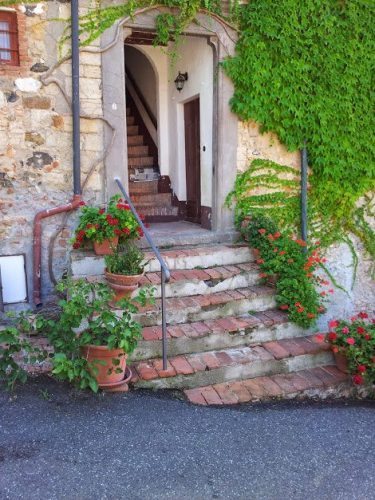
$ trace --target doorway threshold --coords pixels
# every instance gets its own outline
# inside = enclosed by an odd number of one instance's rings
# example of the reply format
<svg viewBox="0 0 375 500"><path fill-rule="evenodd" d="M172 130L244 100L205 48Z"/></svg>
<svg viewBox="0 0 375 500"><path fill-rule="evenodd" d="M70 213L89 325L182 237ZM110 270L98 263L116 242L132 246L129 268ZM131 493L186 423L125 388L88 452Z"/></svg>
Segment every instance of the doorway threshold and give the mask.
<svg viewBox="0 0 375 500"><path fill-rule="evenodd" d="M180 246L219 243L233 243L239 239L239 233L233 229L225 232L216 232L203 228L199 225L185 221L175 221L177 222L155 223L150 223L149 227L149 231L156 245L160 248ZM148 249L149 245L146 239L142 238L140 247Z"/></svg>

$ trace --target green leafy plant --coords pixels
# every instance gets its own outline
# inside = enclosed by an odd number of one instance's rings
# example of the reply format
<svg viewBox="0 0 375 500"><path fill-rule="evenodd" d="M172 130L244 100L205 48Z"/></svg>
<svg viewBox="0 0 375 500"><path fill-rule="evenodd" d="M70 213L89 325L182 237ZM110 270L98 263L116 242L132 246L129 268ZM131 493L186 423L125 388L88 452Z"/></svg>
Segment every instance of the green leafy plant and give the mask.
<svg viewBox="0 0 375 500"><path fill-rule="evenodd" d="M105 240L110 240L117 236L119 238L119 242L123 242L143 236L143 232L131 211L129 205L122 200L119 195L115 195L110 199L107 209L89 206L83 206L81 210L78 226L77 226L74 239L72 240L73 248L77 249L84 245L85 241L92 240L101 243Z"/></svg>
<svg viewBox="0 0 375 500"><path fill-rule="evenodd" d="M136 245L132 242L128 242L116 248L118 249L111 255L105 255L105 262L107 270L110 273L124 275L139 275L143 273L146 264L143 251Z"/></svg>
<svg viewBox="0 0 375 500"><path fill-rule="evenodd" d="M315 323L317 317L325 310L322 304L323 297L327 292L323 291L319 293L316 289L316 285L328 284L313 273L321 261L317 246L311 251L303 252L302 248L306 247L305 242L294 238L288 234L280 232L276 224L269 218L259 215L250 217L243 222L242 233L250 246L260 252L257 259L261 272L260 277L266 282L276 277L276 300L280 309L286 311L290 320L305 328L309 327Z"/></svg>
<svg viewBox="0 0 375 500"><path fill-rule="evenodd" d="M372 74L375 33L373 19L374 5L361 0L345 1L306 0L303 4L292 0L274 3L269 0L253 0L240 10L240 37L236 47L236 54L224 62L223 67L234 83L235 90L231 103L233 111L243 120L253 120L261 125L261 132L274 132L289 151L300 150L306 143L311 168L309 198L311 229L325 247L335 242L346 241L350 245L347 234L351 233L360 238L371 256L375 258L374 233L366 220L366 215L371 217L375 171L375 146L371 136L374 126L374 114L368 111L374 107ZM280 206L286 225L299 224L294 186L278 178L276 192L249 199L250 204L267 205L268 214L274 219ZM266 178L255 178L256 184L276 180L271 172Z"/></svg>
<svg viewBox="0 0 375 500"><path fill-rule="evenodd" d="M360 385L364 383L375 383L375 319L370 320L369 315L365 312L361 312L353 317L349 321L341 320L332 320L329 324L330 331L326 335L322 334L317 334L317 340L322 342L325 341L329 343L333 352L341 354L347 359L349 373L352 375L352 380L356 385Z"/></svg>
<svg viewBox="0 0 375 500"><path fill-rule="evenodd" d="M17 382L25 383L28 377L28 373L25 368L26 365L30 365L46 360L47 353L31 343L30 338L30 334L39 330L44 323L40 316L34 316L29 313L22 313L13 317L12 324L0 331L0 380L3 380L9 390L13 390Z"/></svg>
<svg viewBox="0 0 375 500"><path fill-rule="evenodd" d="M54 354L52 358L53 368L52 373L61 380L67 380L82 389L89 387L95 392L99 389L95 376L98 370L94 363L89 363L82 353L82 347L89 345L101 345L106 346L110 349L123 349L128 355L133 352L141 335L141 324L134 319L140 305L144 305L151 300L151 291L145 288L132 300L121 300L121 313L111 309L109 304L113 296L113 292L103 283L80 280L75 281L67 280L60 283L57 288L60 293L66 294L66 298L60 301L61 313L57 320L48 324L48 339L54 349Z"/></svg>

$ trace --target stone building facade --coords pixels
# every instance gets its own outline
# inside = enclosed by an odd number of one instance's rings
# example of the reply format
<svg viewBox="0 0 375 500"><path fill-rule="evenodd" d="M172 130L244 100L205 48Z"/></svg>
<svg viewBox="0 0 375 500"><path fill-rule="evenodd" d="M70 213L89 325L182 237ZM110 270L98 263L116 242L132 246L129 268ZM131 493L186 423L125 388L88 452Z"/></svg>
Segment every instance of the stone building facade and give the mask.
<svg viewBox="0 0 375 500"><path fill-rule="evenodd" d="M13 8L0 8L0 12L11 12L17 19L19 65L0 63L0 257L24 253L29 301L32 296L32 270L33 218L38 211L65 203L72 198L72 154L71 71L70 60L59 63L59 41L65 24L55 20L70 18L70 3L55 0L31 5L19 5ZM121 175L126 185L128 178L121 170L121 158L126 155L126 127L123 116L118 112L126 96L121 85L124 76L117 71L121 65L116 58L123 48L123 39L109 49L108 44L120 29L129 34L153 21L151 13L146 13L112 27L80 54L81 152L83 198L88 203L104 203L115 190L112 180L114 175ZM223 201L233 184L236 170L243 171L253 158L263 158L293 166L298 170L300 166L299 153L288 153L277 139L269 134L262 135L256 123L241 123L230 111L228 103L232 89L230 81L220 72L216 74L218 61L233 52L235 32L216 19L210 25L210 35L207 26L200 32L193 26L187 34L192 37L204 36L212 49L212 82L203 81L204 75L196 76L202 87L215 84L211 99L216 100L216 113L212 124L217 130L211 153L216 170L216 177L202 177L203 188L212 187L214 201L207 200L203 203L212 215L212 230L224 232L232 229L233 214L223 207ZM354 311L374 304L374 290L369 272L371 263L367 260L360 243L355 242L360 258L357 282L351 290L350 255L342 245L329 250L330 268L340 283L349 288L348 296L338 290L333 297L334 304L329 312L330 317L338 314L348 316ZM68 267L70 248L69 242L76 219L75 211L67 216L61 215L46 219L43 223L42 258L43 295L47 298L52 293L51 273L58 279ZM180 161L176 155L176 160L168 165L159 158L160 173L173 178L175 165ZM170 97L170 109L165 119L170 121L173 112L172 105L181 95L171 95L169 75L165 75L165 90ZM161 82L163 62L149 54L149 59L159 73L157 81ZM175 191L183 198L183 190L177 176ZM171 149L164 149L165 158L171 158ZM163 139L168 144L168 136Z"/></svg>

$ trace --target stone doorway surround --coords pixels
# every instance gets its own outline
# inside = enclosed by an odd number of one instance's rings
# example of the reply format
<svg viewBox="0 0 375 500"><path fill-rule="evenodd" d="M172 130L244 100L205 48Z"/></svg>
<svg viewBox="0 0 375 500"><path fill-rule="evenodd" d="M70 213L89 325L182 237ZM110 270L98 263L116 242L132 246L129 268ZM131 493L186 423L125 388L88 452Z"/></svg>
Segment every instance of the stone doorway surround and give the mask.
<svg viewBox="0 0 375 500"><path fill-rule="evenodd" d="M214 50L214 79L213 142L213 187L212 230L219 233L233 231L233 212L224 206L226 196L233 187L236 176L237 162L238 118L230 111L229 101L233 93L233 85L229 78L217 66L228 56L234 54L237 32L217 16L200 13L197 17L198 23L190 25L185 31L185 35L205 37ZM154 31L155 19L158 14L171 11L169 9L158 7L140 10L133 19L125 18L107 30L102 36L101 45L107 48L102 54L103 110L105 119L111 124L113 130L107 129L105 133L105 144L112 144L105 161L105 187L108 197L117 192L117 187L113 180L116 175L121 178L124 185L128 186L127 146L126 137L126 120L124 46L125 39L131 34L133 28Z"/></svg>

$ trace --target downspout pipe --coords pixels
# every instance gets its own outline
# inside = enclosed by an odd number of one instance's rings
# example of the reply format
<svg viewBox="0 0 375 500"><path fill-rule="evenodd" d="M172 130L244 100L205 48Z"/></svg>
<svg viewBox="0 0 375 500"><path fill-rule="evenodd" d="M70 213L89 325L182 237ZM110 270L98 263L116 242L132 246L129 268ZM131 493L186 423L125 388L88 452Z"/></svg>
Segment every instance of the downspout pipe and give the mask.
<svg viewBox="0 0 375 500"><path fill-rule="evenodd" d="M52 208L43 210L37 213L34 218L33 233L33 300L36 307L42 307L41 292L41 257L42 235L42 220L55 215L75 210L82 205L81 186L80 149L80 118L79 73L79 23L78 0L71 0L71 7L72 61L72 107L73 129L73 197L71 201L66 204Z"/></svg>
<svg viewBox="0 0 375 500"><path fill-rule="evenodd" d="M301 151L301 196L300 200L301 212L301 239L307 243L308 239L308 219L307 212L308 200L307 196L308 180L308 156L307 154L306 141ZM304 251L308 251L306 247L303 247Z"/></svg>

